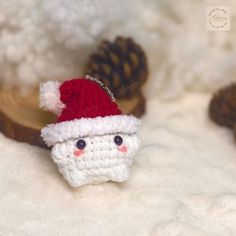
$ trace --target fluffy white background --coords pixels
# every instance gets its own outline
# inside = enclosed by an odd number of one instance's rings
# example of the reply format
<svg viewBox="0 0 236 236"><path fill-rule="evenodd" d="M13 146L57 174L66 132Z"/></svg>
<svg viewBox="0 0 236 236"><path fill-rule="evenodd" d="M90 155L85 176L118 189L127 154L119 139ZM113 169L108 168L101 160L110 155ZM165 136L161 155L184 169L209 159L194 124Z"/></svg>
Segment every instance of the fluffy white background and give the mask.
<svg viewBox="0 0 236 236"><path fill-rule="evenodd" d="M135 0L108 1L44 0L40 1L30 0L0 0L0 68L2 81L13 84L17 83L27 88L40 81L50 79L63 79L81 73L83 65L102 38L113 38L117 35L133 36L146 50L149 60L151 76L146 89L150 95L147 113L143 120L143 127L140 133L143 144L141 151L135 158L131 179L123 184L109 183L77 189L70 188L59 174L56 167L50 158L49 151L12 141L0 135L0 235L6 236L13 235L25 236L30 235L101 235L128 236L132 235L173 236L209 236L236 235L236 147L233 135L229 130L218 127L208 120L207 109L210 95L184 94L185 89L212 91L222 85L236 80L235 74L236 62L236 2L232 0L225 0L224 5L231 7L231 32L206 32L205 27L205 7L209 5L222 5L222 2L210 1L181 0L153 1ZM181 99L171 103L160 102L155 95L167 99L182 95L186 95Z"/></svg>
<svg viewBox="0 0 236 236"><path fill-rule="evenodd" d="M177 3L173 0L160 1L130 0L113 1L105 0L66 0L44 0L40 1L30 0L0 0L0 63L1 79L10 83L23 85L28 87L43 80L54 79L63 79L83 73L83 67L89 56L95 49L101 40L105 38L112 39L118 35L131 36L144 47L148 57L150 68L150 80L147 86L148 94L152 96L156 94L163 98L173 98L183 93L186 88L206 90L211 91L231 81L236 81L235 71L236 63L236 2L232 0L219 1L215 0L204 1L200 0L181 0ZM207 6L222 5L230 6L231 12L231 32L207 32L205 25L205 12Z"/></svg>
<svg viewBox="0 0 236 236"><path fill-rule="evenodd" d="M148 112L143 121L143 127L140 133L143 143L141 150L135 159L130 180L122 184L110 183L82 187L78 189L71 188L60 175L48 152L39 148L15 142L0 136L0 235L6 236L13 235L23 236L30 235L65 235L76 236L80 235L125 236L135 235L140 236L227 236L236 235L236 145L232 134L228 129L220 128L209 121L206 110L208 104L209 96L197 95L186 95L184 99L174 103L161 103L155 99L148 101Z"/></svg>

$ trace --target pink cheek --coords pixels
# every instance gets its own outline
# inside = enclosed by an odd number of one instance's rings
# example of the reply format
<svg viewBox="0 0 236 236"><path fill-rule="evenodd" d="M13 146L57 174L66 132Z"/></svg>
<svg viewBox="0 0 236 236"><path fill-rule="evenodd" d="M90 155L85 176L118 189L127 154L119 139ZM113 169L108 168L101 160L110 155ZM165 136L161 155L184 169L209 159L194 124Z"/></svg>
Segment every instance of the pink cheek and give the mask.
<svg viewBox="0 0 236 236"><path fill-rule="evenodd" d="M118 150L121 152L126 153L127 151L127 147L124 145L122 145L118 147Z"/></svg>
<svg viewBox="0 0 236 236"><path fill-rule="evenodd" d="M74 155L77 157L79 157L84 154L84 150L80 150L78 149L74 151Z"/></svg>

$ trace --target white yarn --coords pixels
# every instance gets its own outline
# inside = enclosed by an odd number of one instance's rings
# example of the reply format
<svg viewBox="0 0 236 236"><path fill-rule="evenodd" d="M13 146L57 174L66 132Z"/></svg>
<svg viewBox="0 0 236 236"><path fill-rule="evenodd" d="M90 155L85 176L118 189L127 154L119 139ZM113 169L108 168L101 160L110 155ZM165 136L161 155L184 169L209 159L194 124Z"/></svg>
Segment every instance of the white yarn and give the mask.
<svg viewBox="0 0 236 236"><path fill-rule="evenodd" d="M137 132L141 124L141 120L131 115L112 115L112 116L89 118L74 119L74 120L62 122L54 124L50 124L41 130L41 135L43 139L49 147L59 142L63 142L68 139L81 137L88 136L100 135L112 133L117 133L121 132L129 134L132 134Z"/></svg>
<svg viewBox="0 0 236 236"><path fill-rule="evenodd" d="M73 188L88 184L92 184L104 182L111 180L112 181L121 182L127 180L130 174L130 167L133 161L134 156L138 150L140 142L136 135L137 134L127 135L129 134L118 133L123 139L123 143L127 148L127 152L125 153L118 151L118 147L113 141L116 134L112 134L97 136L82 138L86 142L85 153L78 157L74 156L74 151L77 150L76 145L77 139L71 139L67 140L62 143L58 143L53 147L51 155L53 160L57 165L60 172Z"/></svg>
<svg viewBox="0 0 236 236"><path fill-rule="evenodd" d="M60 93L59 89L60 85L62 84L56 81L48 81L48 82L40 84L39 98L40 106L42 109L51 111L52 112L58 115L60 114L62 110L65 106L61 101L60 98Z"/></svg>

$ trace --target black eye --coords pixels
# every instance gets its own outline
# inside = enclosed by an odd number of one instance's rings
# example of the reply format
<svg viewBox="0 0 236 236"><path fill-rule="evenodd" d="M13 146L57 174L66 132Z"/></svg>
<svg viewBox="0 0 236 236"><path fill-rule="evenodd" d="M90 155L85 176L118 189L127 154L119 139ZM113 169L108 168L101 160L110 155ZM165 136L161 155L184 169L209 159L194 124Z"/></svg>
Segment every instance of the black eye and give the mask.
<svg viewBox="0 0 236 236"><path fill-rule="evenodd" d="M86 147L86 143L83 139L79 139L76 144L76 147L81 150L85 148Z"/></svg>
<svg viewBox="0 0 236 236"><path fill-rule="evenodd" d="M123 142L123 140L121 136L118 135L114 137L114 141L116 145L120 146Z"/></svg>

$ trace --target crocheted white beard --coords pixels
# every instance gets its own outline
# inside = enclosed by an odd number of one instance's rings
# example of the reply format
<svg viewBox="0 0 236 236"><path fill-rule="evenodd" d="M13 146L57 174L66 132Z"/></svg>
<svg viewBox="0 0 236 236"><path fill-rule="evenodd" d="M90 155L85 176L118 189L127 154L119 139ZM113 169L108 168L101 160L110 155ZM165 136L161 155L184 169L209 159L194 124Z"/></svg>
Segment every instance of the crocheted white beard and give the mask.
<svg viewBox="0 0 236 236"><path fill-rule="evenodd" d="M64 177L73 187L77 187L91 183L94 184L109 181L109 180L119 182L126 181L129 177L130 171L130 167L132 164L134 156L138 150L140 142L136 134L126 134L121 133L117 134L111 134L67 140L65 142L54 144L51 154L53 160L57 165L60 172ZM83 150L83 154L79 155L74 154L79 150L76 145L77 141L81 139L86 142L86 146ZM119 135L123 139L123 143L119 147L114 141L115 136Z"/></svg>

